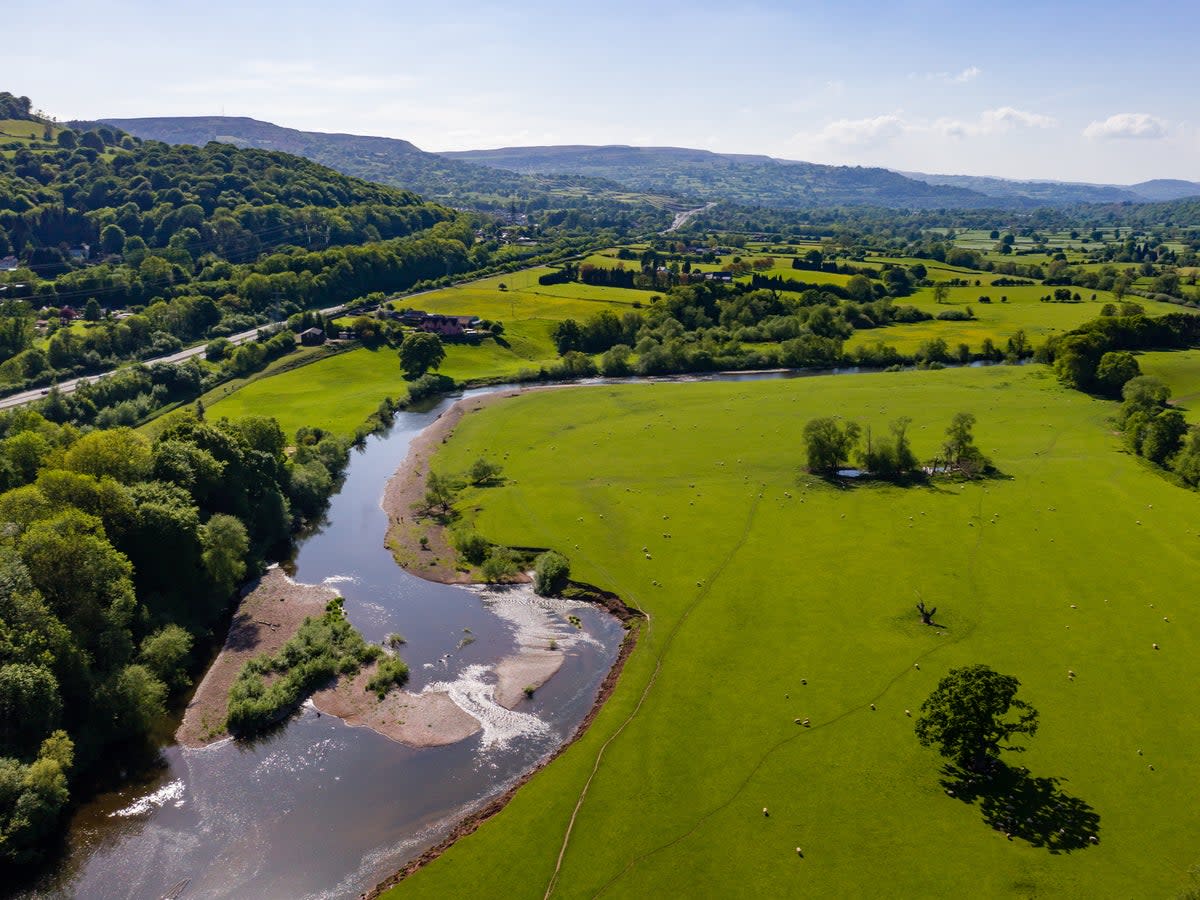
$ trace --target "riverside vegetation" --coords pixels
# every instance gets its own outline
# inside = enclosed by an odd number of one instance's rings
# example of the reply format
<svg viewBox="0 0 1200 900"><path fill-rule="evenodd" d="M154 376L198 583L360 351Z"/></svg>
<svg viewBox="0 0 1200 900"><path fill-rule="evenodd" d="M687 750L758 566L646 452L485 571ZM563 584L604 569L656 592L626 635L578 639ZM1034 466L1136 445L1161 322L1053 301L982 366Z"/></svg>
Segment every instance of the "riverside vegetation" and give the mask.
<svg viewBox="0 0 1200 900"><path fill-rule="evenodd" d="M353 676L364 664L379 661L378 669L365 687L381 699L392 685L402 685L408 676L407 666L397 657L386 655L380 646L367 644L345 617L341 598L330 600L322 617L306 619L297 633L276 654L256 656L246 663L230 690L226 726L231 733L240 737L250 736L277 723L311 693L338 676ZM264 678L276 676L268 685Z"/></svg>
<svg viewBox="0 0 1200 900"><path fill-rule="evenodd" d="M286 549L292 532L319 514L348 458L345 440L308 431L295 437L293 453L284 453L289 441L272 418L250 417L235 422L179 417L153 441L127 428L85 431L54 423L31 411L20 410L0 416L0 466L5 490L0 496L0 518L7 524L0 545L0 858L6 865L33 862L43 854L73 793L111 782L121 770L144 759L156 728L184 692L220 635L236 589L243 578ZM271 672L300 663L306 680L326 661L317 630L336 630L331 622L311 626L303 642L271 663ZM287 676L264 692L248 675L239 725L268 717L267 705L292 686ZM301 648L310 653L304 660L293 658Z"/></svg>

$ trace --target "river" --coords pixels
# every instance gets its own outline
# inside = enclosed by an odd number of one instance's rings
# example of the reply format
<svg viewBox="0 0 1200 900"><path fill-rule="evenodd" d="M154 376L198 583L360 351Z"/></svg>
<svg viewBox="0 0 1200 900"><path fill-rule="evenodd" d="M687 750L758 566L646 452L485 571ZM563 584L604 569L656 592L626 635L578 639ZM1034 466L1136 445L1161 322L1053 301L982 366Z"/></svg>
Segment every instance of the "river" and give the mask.
<svg viewBox="0 0 1200 900"><path fill-rule="evenodd" d="M200 750L165 745L156 776L84 804L72 817L65 852L56 869L21 896L107 898L314 898L358 896L442 837L457 818L508 788L571 735L593 704L600 684L616 657L623 632L619 623L604 611L582 604L507 597L489 599L470 589L427 582L400 570L384 546L387 519L379 504L386 481L406 455L411 440L454 401L448 398L427 412L400 412L393 427L354 451L343 484L320 527L300 541L293 563L297 581L332 584L345 596L347 616L368 640L378 642L394 631L407 637L401 653L411 667L410 691L435 683L448 684L455 699L480 720L484 730L459 744L415 750L306 706L281 730L251 745L226 741ZM490 666L516 649L518 627L531 624L555 633L565 658L561 670L527 702L510 712L491 701ZM568 623L568 614L580 617L582 630Z"/></svg>

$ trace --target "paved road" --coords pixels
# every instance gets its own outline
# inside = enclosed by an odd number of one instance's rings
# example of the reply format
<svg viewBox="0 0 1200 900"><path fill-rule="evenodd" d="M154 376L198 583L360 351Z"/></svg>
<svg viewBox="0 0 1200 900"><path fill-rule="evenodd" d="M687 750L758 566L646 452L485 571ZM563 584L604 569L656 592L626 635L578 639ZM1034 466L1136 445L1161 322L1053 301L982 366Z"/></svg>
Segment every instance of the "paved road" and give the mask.
<svg viewBox="0 0 1200 900"><path fill-rule="evenodd" d="M39 388L0 398L0 410L14 408L41 398L49 392L49 388ZM206 344L201 344L165 356L143 361L146 366L159 363L176 364L205 353ZM112 374L115 370L75 378L59 383L58 388L64 394L73 392L80 384L90 383ZM253 329L229 336L227 340L236 345L248 342L256 339L260 330L271 326L259 326ZM325 317L338 315L345 311L344 307L338 306L320 310Z"/></svg>
<svg viewBox="0 0 1200 900"><path fill-rule="evenodd" d="M671 226L659 233L666 234L678 230L688 221L694 216L711 208L717 204L714 200L701 207L684 211L676 214Z"/></svg>

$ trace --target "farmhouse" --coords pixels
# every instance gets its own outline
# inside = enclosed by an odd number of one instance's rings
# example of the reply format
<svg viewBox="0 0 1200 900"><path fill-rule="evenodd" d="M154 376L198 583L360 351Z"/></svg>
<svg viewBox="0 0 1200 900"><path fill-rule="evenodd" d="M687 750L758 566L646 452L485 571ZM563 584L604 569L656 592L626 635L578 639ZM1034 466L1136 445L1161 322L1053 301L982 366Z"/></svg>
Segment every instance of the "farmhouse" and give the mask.
<svg viewBox="0 0 1200 900"><path fill-rule="evenodd" d="M443 336L461 336L480 320L475 316L464 316L428 314L415 326L421 331L433 333Z"/></svg>
<svg viewBox="0 0 1200 900"><path fill-rule="evenodd" d="M326 339L326 335L321 328L313 327L303 331L299 335L299 342L305 346L318 346L324 343Z"/></svg>
<svg viewBox="0 0 1200 900"><path fill-rule="evenodd" d="M19 261L17 257L9 254L8 256L0 257L0 271L11 271L16 270L19 266Z"/></svg>

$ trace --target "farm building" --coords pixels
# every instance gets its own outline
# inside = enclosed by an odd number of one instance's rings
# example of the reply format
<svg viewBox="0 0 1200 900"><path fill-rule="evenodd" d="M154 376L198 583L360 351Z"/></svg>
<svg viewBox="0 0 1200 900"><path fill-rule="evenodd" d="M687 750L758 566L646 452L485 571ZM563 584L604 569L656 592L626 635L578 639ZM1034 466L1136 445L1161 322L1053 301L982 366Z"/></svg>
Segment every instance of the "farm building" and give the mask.
<svg viewBox="0 0 1200 900"><path fill-rule="evenodd" d="M419 330L449 337L462 335L479 320L474 316L463 316L432 314L426 316L416 325Z"/></svg>

